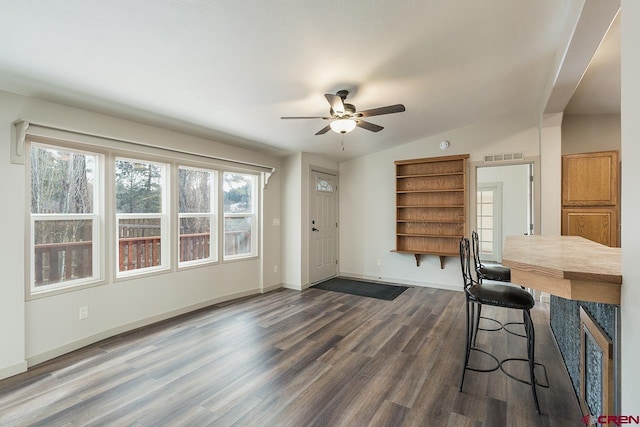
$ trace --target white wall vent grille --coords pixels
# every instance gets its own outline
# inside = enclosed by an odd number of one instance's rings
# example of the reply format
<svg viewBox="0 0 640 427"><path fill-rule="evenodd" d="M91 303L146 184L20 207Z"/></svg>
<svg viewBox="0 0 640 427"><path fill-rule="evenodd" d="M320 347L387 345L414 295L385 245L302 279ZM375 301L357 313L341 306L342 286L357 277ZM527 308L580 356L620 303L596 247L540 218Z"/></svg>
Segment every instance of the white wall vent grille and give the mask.
<svg viewBox="0 0 640 427"><path fill-rule="evenodd" d="M524 159L524 152L517 152L515 153L506 153L490 155L484 155L484 163L489 163L509 161L516 161Z"/></svg>

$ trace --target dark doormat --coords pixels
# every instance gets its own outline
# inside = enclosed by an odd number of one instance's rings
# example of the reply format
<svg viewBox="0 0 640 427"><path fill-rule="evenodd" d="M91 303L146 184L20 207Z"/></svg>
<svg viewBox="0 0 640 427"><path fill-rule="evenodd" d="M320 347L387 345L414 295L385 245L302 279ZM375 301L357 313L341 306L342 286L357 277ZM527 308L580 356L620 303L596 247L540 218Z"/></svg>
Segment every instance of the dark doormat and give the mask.
<svg viewBox="0 0 640 427"><path fill-rule="evenodd" d="M405 291L409 287L376 283L344 278L337 277L314 285L313 284L312 288L320 289L379 299L388 300L393 300Z"/></svg>

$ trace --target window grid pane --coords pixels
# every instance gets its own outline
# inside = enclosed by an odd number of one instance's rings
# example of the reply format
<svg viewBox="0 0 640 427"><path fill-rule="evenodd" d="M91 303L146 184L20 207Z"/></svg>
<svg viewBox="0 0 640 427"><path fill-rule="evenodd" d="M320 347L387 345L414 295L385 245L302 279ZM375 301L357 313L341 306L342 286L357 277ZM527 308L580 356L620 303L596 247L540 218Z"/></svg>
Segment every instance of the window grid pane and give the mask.
<svg viewBox="0 0 640 427"><path fill-rule="evenodd" d="M96 182L100 158L98 154L35 143L30 145L31 225L30 287L32 292L37 293L58 288L86 284L100 277L99 264L94 263L99 255L99 245L94 243L97 237L98 217L94 212L94 202L99 190Z"/></svg>
<svg viewBox="0 0 640 427"><path fill-rule="evenodd" d="M216 197L213 190L215 186L215 171L190 168L181 166L178 170L179 249L179 265L190 264L207 261L215 261L217 257L215 233L211 235L216 223L214 214Z"/></svg>
<svg viewBox="0 0 640 427"><path fill-rule="evenodd" d="M164 207L165 192L164 179L165 165L146 161L129 159L115 159L117 235L118 239L117 256L119 273L143 269L156 269L165 265L165 249L166 239Z"/></svg>
<svg viewBox="0 0 640 427"><path fill-rule="evenodd" d="M153 267L161 265L161 218L125 218L118 220L118 253L119 267L118 271L126 271Z"/></svg>
<svg viewBox="0 0 640 427"><path fill-rule="evenodd" d="M236 258L256 255L257 247L255 236L256 224L256 217L253 209L256 205L256 199L257 177L254 175L225 172L223 176L224 242L224 258Z"/></svg>
<svg viewBox="0 0 640 427"><path fill-rule="evenodd" d="M493 228L494 218L494 195L492 190L481 190L477 192L477 228L479 239L480 253L487 255L491 255L494 251L494 240L493 236L494 232Z"/></svg>
<svg viewBox="0 0 640 427"><path fill-rule="evenodd" d="M95 220L91 219L59 220L43 220L35 219L33 229L34 246L33 261L33 284L36 288L63 282L93 277L93 231Z"/></svg>

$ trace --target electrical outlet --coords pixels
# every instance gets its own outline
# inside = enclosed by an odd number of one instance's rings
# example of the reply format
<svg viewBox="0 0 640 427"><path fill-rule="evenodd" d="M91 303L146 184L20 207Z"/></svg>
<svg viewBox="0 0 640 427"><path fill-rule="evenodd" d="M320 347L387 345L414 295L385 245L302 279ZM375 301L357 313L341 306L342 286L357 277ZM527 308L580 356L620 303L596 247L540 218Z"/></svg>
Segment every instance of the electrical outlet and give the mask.
<svg viewBox="0 0 640 427"><path fill-rule="evenodd" d="M79 308L79 320L83 320L88 318L89 314L88 306L84 306Z"/></svg>
<svg viewBox="0 0 640 427"><path fill-rule="evenodd" d="M382 262L381 263L381 259L377 259L376 261L376 265L379 266L381 266Z"/></svg>
<svg viewBox="0 0 640 427"><path fill-rule="evenodd" d="M278 272L278 266L277 264L273 266L273 272L276 273Z"/></svg>

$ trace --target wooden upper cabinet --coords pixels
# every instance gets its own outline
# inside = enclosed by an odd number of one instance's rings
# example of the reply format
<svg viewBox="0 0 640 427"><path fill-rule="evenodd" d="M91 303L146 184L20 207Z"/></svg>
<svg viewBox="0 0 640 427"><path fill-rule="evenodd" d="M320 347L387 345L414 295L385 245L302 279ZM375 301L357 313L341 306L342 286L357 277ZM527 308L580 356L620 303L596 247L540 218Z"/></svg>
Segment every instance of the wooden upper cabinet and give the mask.
<svg viewBox="0 0 640 427"><path fill-rule="evenodd" d="M562 206L614 206L618 204L618 151L613 151L565 155L562 159Z"/></svg>
<svg viewBox="0 0 640 427"><path fill-rule="evenodd" d="M563 155L562 161L562 234L580 236L608 246L615 247L619 246L620 240L619 217L619 167L617 151L608 151L590 153Z"/></svg>

